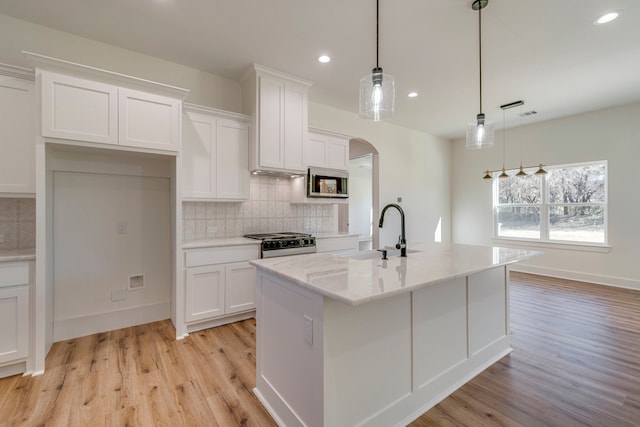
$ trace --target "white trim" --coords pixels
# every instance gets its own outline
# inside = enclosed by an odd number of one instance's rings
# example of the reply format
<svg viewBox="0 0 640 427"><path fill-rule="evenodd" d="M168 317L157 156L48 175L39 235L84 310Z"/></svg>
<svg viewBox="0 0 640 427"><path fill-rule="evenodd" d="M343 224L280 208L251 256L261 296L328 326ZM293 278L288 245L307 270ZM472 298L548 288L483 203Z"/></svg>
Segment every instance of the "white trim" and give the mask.
<svg viewBox="0 0 640 427"><path fill-rule="evenodd" d="M53 341L55 342L93 334L102 332L106 332L114 330L148 323L163 320L170 318L170 302L160 302L141 306L131 307L126 309L88 315L65 319L58 319L54 320L54 332Z"/></svg>
<svg viewBox="0 0 640 427"><path fill-rule="evenodd" d="M21 51L37 68L51 70L78 73L85 75L89 75L104 80L113 81L145 88L157 94L162 94L182 100L191 92L187 89L162 83L152 81L90 66L76 63L35 53L27 51Z"/></svg>
<svg viewBox="0 0 640 427"><path fill-rule="evenodd" d="M33 69L31 69L5 64L0 63L0 75L2 75L34 82L35 80L35 73Z"/></svg>
<svg viewBox="0 0 640 427"><path fill-rule="evenodd" d="M527 265L522 263L518 263L510 266L510 270L513 271L540 275L545 276L578 281L596 284L638 290L640 290L640 280L620 277L600 275L596 274L573 271L556 269L552 268Z"/></svg>
<svg viewBox="0 0 640 427"><path fill-rule="evenodd" d="M491 242L499 246L509 246L529 248L541 248L576 251L606 253L610 252L611 246L600 244L596 244L573 242L570 243L566 242L535 241L512 239L502 237L500 238L493 238Z"/></svg>
<svg viewBox="0 0 640 427"><path fill-rule="evenodd" d="M250 123L252 117L244 114L228 111L200 105L183 102L183 113L193 112L203 114L213 115L217 118L223 118L240 121L244 123Z"/></svg>

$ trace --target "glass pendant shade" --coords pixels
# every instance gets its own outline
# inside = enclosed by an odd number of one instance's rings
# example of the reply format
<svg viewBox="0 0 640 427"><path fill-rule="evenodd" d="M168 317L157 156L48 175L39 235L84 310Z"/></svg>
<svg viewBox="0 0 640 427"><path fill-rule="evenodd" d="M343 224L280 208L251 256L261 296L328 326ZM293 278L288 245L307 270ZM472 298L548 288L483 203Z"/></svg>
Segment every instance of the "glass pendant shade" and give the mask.
<svg viewBox="0 0 640 427"><path fill-rule="evenodd" d="M467 126L466 143L466 149L480 149L493 147L494 143L495 131L493 122L486 121L483 114L478 114L477 118Z"/></svg>
<svg viewBox="0 0 640 427"><path fill-rule="evenodd" d="M384 73L381 67L375 67L370 74L365 75L360 81L360 93L359 114L360 118L376 121L380 121L392 116L395 108L395 84L393 76Z"/></svg>

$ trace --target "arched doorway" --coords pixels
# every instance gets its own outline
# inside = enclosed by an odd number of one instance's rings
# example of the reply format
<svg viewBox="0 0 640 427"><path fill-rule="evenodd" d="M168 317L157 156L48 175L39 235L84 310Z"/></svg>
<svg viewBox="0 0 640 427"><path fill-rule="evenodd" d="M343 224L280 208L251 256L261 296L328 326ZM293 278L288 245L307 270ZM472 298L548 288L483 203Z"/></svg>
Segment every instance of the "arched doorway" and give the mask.
<svg viewBox="0 0 640 427"><path fill-rule="evenodd" d="M350 173L349 204L339 205L338 211L339 219L339 231L360 234L360 250L378 248L379 242L379 229L376 224L379 210L379 161L377 149L369 142L361 138L352 138L349 142Z"/></svg>

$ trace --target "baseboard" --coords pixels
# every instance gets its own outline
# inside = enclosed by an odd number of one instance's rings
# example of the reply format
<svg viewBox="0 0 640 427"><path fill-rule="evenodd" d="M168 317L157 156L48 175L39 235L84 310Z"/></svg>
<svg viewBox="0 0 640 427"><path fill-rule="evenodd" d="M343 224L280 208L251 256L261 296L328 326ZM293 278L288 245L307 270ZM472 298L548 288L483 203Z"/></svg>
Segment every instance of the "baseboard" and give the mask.
<svg viewBox="0 0 640 427"><path fill-rule="evenodd" d="M255 309L250 311L226 316L220 318L196 323L187 325L187 335L194 332L215 327L239 321L245 320L251 318L255 318Z"/></svg>
<svg viewBox="0 0 640 427"><path fill-rule="evenodd" d="M620 277L599 275L595 274L557 269L544 267L524 265L520 263L516 263L511 265L509 269L513 271L540 275L578 281L630 289L640 290L640 280L629 279Z"/></svg>
<svg viewBox="0 0 640 427"><path fill-rule="evenodd" d="M162 302L143 306L138 306L116 311L95 314L67 319L54 320L53 342L55 342L89 335L143 324L168 319L170 318L170 302Z"/></svg>
<svg viewBox="0 0 640 427"><path fill-rule="evenodd" d="M19 374L26 374L26 361L21 361L15 363L0 367L0 378L3 378Z"/></svg>

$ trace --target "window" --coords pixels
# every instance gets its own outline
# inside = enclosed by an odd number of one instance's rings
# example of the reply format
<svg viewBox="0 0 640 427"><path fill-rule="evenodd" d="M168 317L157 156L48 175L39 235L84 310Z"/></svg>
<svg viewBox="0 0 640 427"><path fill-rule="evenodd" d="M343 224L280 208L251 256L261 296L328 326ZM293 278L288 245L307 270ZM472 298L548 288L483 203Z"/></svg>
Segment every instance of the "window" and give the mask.
<svg viewBox="0 0 640 427"><path fill-rule="evenodd" d="M494 237L547 242L586 243L607 244L606 222L607 208L607 161L598 162L546 167L548 175L534 175L531 169L526 177L514 177L494 179Z"/></svg>

